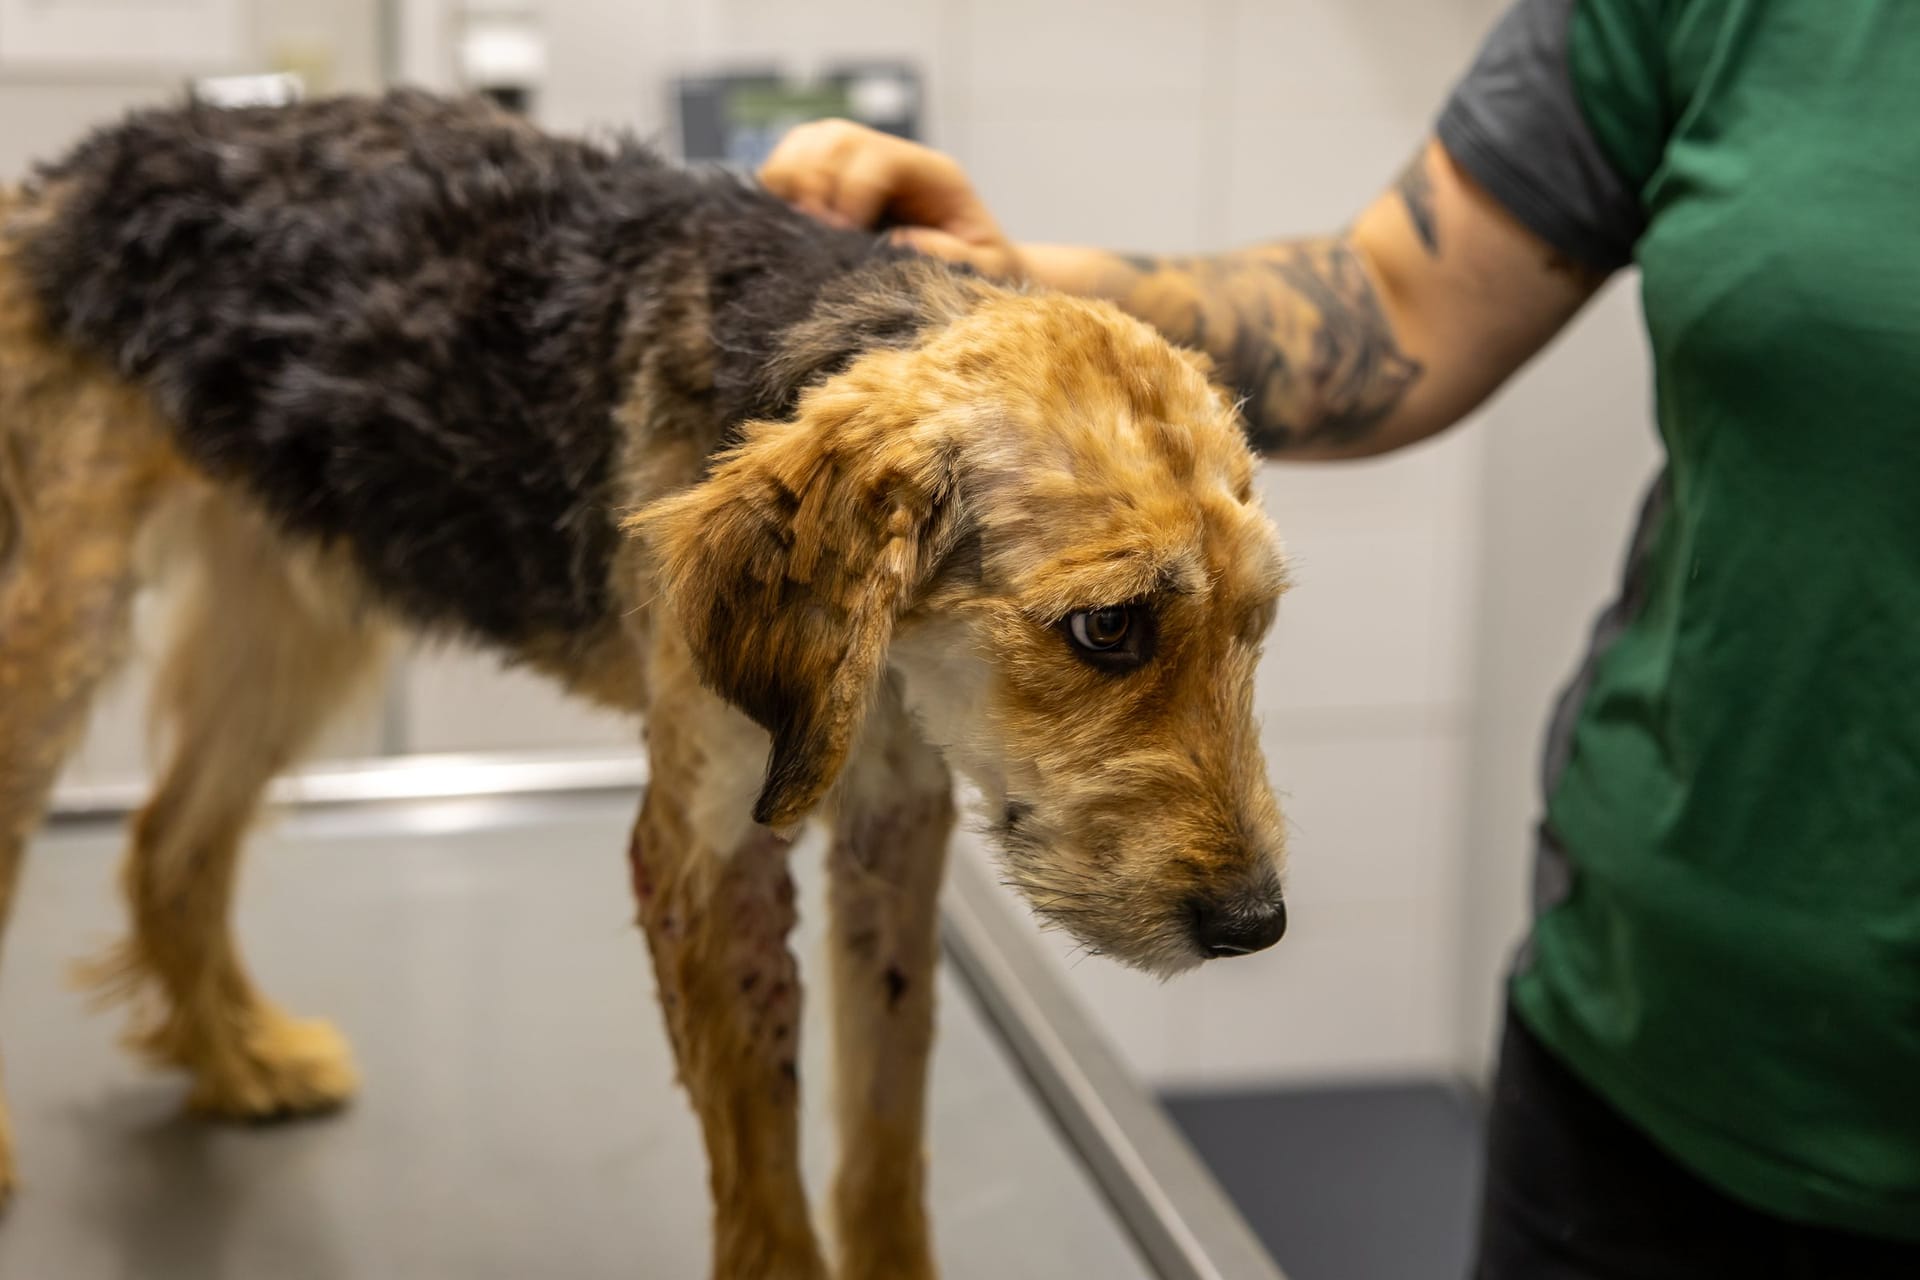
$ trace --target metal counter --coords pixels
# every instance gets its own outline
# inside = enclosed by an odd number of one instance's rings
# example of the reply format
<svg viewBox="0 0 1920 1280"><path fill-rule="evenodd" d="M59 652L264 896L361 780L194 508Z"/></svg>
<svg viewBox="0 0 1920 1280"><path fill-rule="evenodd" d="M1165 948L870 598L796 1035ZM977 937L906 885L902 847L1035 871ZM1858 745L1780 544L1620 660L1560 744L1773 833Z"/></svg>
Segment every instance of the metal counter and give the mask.
<svg viewBox="0 0 1920 1280"><path fill-rule="evenodd" d="M677 1087L630 901L623 856L642 771L632 758L560 759L424 758L316 771L282 785L283 815L253 841L239 913L243 948L263 989L295 1014L328 1016L353 1042L365 1082L355 1105L334 1117L255 1127L208 1124L182 1115L182 1080L142 1069L114 1045L123 1015L90 1013L67 979L70 964L119 935L123 915L112 882L131 794L115 789L66 792L30 855L4 951L0 1030L24 1188L0 1222L0 1280L523 1280L528 1277L705 1277L708 1203L697 1127ZM947 1280L1280 1280L1278 1271L1152 1099L1126 1074L1057 979L976 849L955 849L945 905L946 950L930 1105L931 1193L937 1252ZM807 1171L818 1198L832 1165L817 835L794 858L803 898L796 952L817 996L807 1004L803 1066Z"/></svg>

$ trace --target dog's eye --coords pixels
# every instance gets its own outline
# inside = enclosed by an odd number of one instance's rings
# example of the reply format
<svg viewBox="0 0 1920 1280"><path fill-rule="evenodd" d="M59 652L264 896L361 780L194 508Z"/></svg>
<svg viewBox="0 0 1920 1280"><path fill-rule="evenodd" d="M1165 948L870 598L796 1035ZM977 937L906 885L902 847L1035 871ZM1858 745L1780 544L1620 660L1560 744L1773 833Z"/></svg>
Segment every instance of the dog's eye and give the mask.
<svg viewBox="0 0 1920 1280"><path fill-rule="evenodd" d="M1132 627L1132 611L1126 606L1112 606L1099 609L1074 612L1068 619L1069 633L1074 643L1083 649L1094 652L1107 652L1118 648L1126 639Z"/></svg>
<svg viewBox="0 0 1920 1280"><path fill-rule="evenodd" d="M1155 619L1149 605L1136 603L1075 611L1062 620L1059 626L1077 657L1095 667L1118 673L1138 668L1151 659L1155 643Z"/></svg>

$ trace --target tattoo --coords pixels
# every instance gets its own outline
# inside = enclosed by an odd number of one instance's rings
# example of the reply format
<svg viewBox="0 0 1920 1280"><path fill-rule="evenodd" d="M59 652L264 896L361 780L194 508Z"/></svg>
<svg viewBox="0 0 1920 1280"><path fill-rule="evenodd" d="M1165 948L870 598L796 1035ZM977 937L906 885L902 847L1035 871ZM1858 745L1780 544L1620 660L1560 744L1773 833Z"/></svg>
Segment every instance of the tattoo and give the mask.
<svg viewBox="0 0 1920 1280"><path fill-rule="evenodd" d="M1400 175L1396 187L1411 222L1421 242L1430 256L1439 257L1439 242L1432 183L1425 164L1425 152L1415 155Z"/></svg>
<svg viewBox="0 0 1920 1280"><path fill-rule="evenodd" d="M1268 455L1316 445L1351 445L1362 441L1400 404L1424 367L1399 349L1379 297L1357 253L1344 237L1265 246L1213 257L1161 259L1114 255L1097 290L1179 343L1203 349L1244 399L1243 411L1251 444Z"/></svg>

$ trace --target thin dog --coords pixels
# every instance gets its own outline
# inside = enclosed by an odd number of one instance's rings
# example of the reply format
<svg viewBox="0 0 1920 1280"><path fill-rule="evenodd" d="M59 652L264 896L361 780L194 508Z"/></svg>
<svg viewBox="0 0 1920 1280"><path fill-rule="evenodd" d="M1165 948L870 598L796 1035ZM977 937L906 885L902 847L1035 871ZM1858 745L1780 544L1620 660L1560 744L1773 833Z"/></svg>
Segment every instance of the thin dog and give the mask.
<svg viewBox="0 0 1920 1280"><path fill-rule="evenodd" d="M951 768L976 785L1007 876L1037 912L1095 950L1162 974L1272 944L1283 930L1283 831L1251 716L1254 666L1286 577L1232 404L1195 357L1105 304L1006 289L804 218L744 181L665 165L639 145L556 139L483 104L399 93L273 109L167 108L128 116L0 196L0 919L59 767L126 641L128 604L153 553L180 603L156 698L169 752L124 864L133 929L96 976L136 1005L136 1048L190 1075L193 1108L244 1119L325 1111L357 1085L346 1045L326 1024L287 1016L249 979L229 925L241 845L262 793L406 632L474 641L644 722L651 781L631 840L631 876L681 1077L703 1124L714 1204L714 1273L732 1280L828 1275L800 1182L790 837L810 814L827 822L841 1162L831 1196L840 1277L907 1280L934 1274L922 1193L923 1086L932 1028L937 888L954 813ZM12 1152L0 1111L0 1197L12 1186Z"/></svg>

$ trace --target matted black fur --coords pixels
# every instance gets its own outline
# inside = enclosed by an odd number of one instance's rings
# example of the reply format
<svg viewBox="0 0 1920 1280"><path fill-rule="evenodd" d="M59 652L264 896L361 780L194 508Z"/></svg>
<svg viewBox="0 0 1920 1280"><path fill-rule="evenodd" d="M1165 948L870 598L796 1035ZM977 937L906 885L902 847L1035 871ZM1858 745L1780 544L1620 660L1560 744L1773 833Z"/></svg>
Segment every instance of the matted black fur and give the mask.
<svg viewBox="0 0 1920 1280"><path fill-rule="evenodd" d="M193 462L252 491L291 533L347 544L374 588L416 622L460 627L509 645L541 632L587 629L608 611L607 570L616 535L610 480L620 433L613 418L644 360L683 406L675 430L700 432L709 452L741 421L786 413L803 385L872 346L910 342L920 323L910 306L868 309L796 359L781 335L825 300L859 293L866 275L896 276L899 255L869 236L826 229L737 178L674 168L631 139L600 144L550 137L485 104L402 92L263 110L185 106L133 114L37 173L59 214L25 246L27 272L54 329L150 388Z"/></svg>

